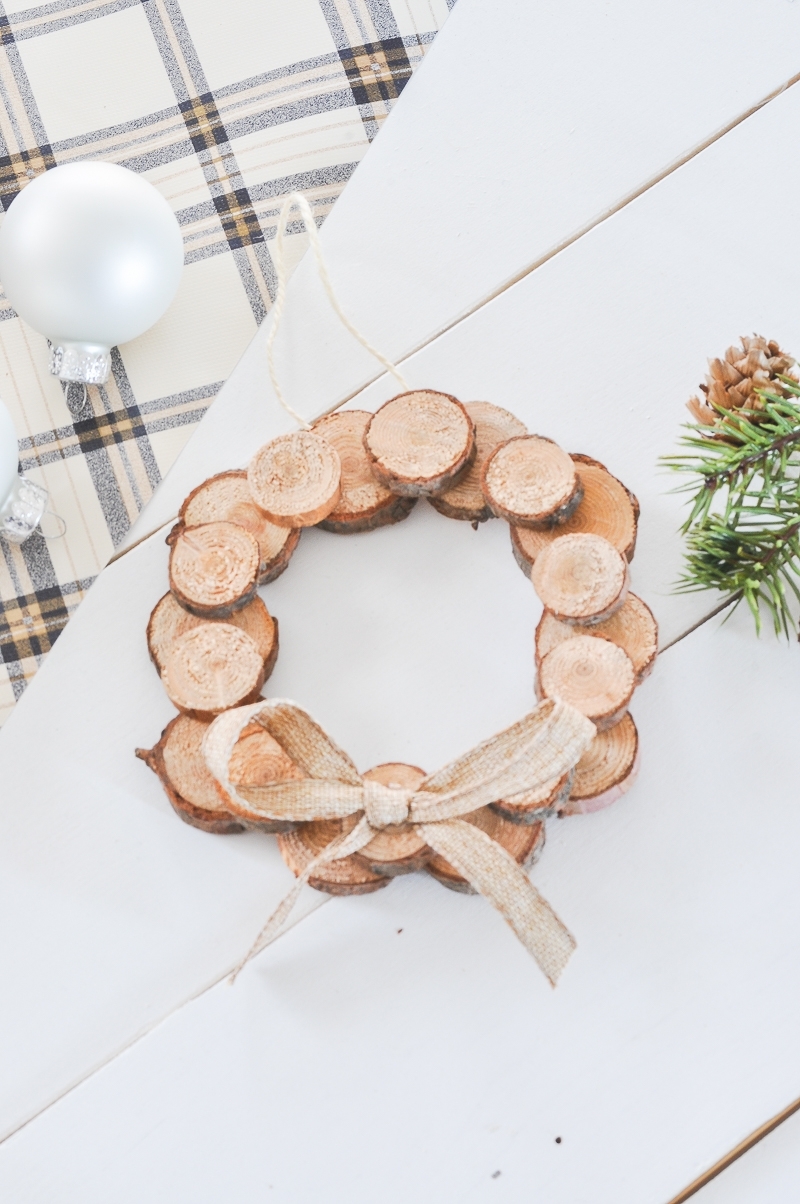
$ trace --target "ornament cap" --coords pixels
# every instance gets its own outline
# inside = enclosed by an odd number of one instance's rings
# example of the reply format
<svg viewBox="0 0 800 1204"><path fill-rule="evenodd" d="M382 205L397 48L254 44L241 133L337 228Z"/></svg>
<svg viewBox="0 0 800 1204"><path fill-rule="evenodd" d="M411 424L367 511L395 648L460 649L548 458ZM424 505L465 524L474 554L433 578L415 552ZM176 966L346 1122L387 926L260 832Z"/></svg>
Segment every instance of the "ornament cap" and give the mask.
<svg viewBox="0 0 800 1204"><path fill-rule="evenodd" d="M41 521L46 511L49 495L45 488L23 476L17 476L12 484L11 491L0 508L0 532L10 543L21 544L32 534Z"/></svg>
<svg viewBox="0 0 800 1204"><path fill-rule="evenodd" d="M103 384L108 380L111 370L111 348L102 345L61 340L51 342L50 372L62 380L98 385Z"/></svg>

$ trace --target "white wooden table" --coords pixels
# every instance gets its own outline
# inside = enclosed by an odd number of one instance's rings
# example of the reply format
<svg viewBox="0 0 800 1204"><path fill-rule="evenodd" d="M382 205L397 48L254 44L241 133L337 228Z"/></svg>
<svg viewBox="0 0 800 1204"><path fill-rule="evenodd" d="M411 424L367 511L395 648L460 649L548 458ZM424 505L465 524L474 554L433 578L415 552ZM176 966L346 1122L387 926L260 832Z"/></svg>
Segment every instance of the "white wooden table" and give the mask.
<svg viewBox="0 0 800 1204"><path fill-rule="evenodd" d="M490 908L416 875L373 897L329 902L309 891L300 921L251 965L233 990L221 982L290 880L269 837L214 839L180 825L131 748L154 740L171 710L143 649L143 625L165 582L166 551L160 534L137 545L103 574L0 736L0 898L3 903L0 1108L0 1194L15 1201L274 1200L545 1200L554 1204L665 1204L800 1093L800 1036L797 1031L800 817L793 783L799 703L797 648L754 639L745 616L703 626L668 650L634 702L645 758L636 790L606 813L554 825L534 879L578 937L579 949L554 993ZM404 364L410 382L507 405L535 429L605 462L639 494L643 514L633 585L656 609L666 642L686 632L709 605L670 594L680 561L680 507L655 463L671 447L707 357L754 328L800 350L795 281L800 270L799 166L791 152L800 124L800 87L775 95L800 72L800 5L781 0L680 3L655 11L621 0L599 7L583 0L534 11L520 0L462 1L322 232L334 275L351 315ZM502 523L473 532L420 506L405 524L364 538L306 534L290 569L264 596L281 621L282 653L269 692L296 697L360 764L406 759L433 768L529 709L536 601L511 557ZM371 409L393 391L334 327L305 263L294 277L278 355L292 400L311 415L344 398ZM243 462L260 440L288 426L266 384L261 333L139 525L138 537L169 519L186 491L209 473ZM724 1201L729 1169L697 1197ZM507 36L488 57L497 10ZM390 711L378 684L392 677Z"/></svg>

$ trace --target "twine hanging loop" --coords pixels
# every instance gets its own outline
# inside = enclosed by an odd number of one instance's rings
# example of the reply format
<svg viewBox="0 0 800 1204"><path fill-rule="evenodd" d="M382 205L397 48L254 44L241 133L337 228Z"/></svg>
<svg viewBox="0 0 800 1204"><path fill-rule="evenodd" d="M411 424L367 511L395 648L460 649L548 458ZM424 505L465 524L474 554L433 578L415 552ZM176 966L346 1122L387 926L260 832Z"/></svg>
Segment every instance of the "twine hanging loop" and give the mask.
<svg viewBox="0 0 800 1204"><path fill-rule="evenodd" d="M366 337L344 313L333 288L323 254L317 228L310 205L304 195L295 191L286 197L279 215L275 240L275 262L277 274L277 289L272 314L272 321L267 340L267 359L270 378L276 396L280 404L298 423L303 429L310 430L312 425L289 404L278 381L274 360L274 343L285 307L288 276L285 243L286 228L291 210L297 207L308 235L322 285L334 312L347 330L398 382L404 391L409 391L410 387L397 366L370 343Z"/></svg>

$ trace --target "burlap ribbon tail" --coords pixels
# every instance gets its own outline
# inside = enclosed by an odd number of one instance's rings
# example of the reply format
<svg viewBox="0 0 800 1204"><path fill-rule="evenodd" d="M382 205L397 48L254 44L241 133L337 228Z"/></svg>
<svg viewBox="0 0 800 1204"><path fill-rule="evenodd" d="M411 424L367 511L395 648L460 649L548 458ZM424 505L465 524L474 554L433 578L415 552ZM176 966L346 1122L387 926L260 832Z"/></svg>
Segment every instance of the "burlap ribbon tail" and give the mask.
<svg viewBox="0 0 800 1204"><path fill-rule="evenodd" d="M300 822L361 816L353 829L330 843L306 865L293 887L262 930L242 965L270 942L287 919L303 886L320 866L359 851L384 827L405 823L414 825L427 844L443 857L499 911L554 986L575 947L575 940L509 853L482 830L460 818L485 805L533 789L562 776L576 764L596 734L595 726L572 706L547 699L519 721L426 778L414 792L363 779L352 761L300 707L286 699L264 700L223 713L215 719L204 738L203 751L208 768L233 801L270 819ZM307 777L260 786L234 786L229 777L230 756L242 732L254 720L266 729Z"/></svg>

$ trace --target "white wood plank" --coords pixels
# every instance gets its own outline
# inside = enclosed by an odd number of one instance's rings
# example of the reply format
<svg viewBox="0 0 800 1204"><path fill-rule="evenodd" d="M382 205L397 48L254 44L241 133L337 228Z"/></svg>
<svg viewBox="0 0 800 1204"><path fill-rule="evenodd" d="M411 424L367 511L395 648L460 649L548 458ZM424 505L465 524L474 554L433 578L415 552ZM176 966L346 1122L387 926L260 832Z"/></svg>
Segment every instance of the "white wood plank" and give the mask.
<svg viewBox="0 0 800 1204"><path fill-rule="evenodd" d="M566 0L558 4L532 4L525 0L461 0L323 228L323 244L345 309L379 347L396 357L405 355L663 173L800 72L800 5L781 0L675 0L667 5L643 5L635 0ZM195 480L247 460L254 444L275 428L274 401L266 379L262 329L163 485L132 530L129 543L169 518ZM276 343L281 370L296 408L312 416L350 395L376 375L376 363L342 331L322 295L311 261L303 261L290 285L285 328ZM779 163L791 157L784 146Z"/></svg>
<svg viewBox="0 0 800 1204"><path fill-rule="evenodd" d="M800 649L754 640L745 621L700 631L668 652L636 700L644 751L641 779L629 796L603 814L554 824L534 879L579 937L578 950L554 992L502 923L481 900L456 896L417 876L376 896L331 902L278 941L247 969L234 990L222 985L187 1007L0 1148L0 1189L7 1198L52 1204L134 1204L157 1190L166 1199L204 1204L221 1199L349 1202L427 1200L546 1200L550 1204L662 1204L796 1094L800 1078L800 1033L796 1021L800 895L796 888L800 817L794 786L794 739L800 717Z"/></svg>
<svg viewBox="0 0 800 1204"><path fill-rule="evenodd" d="M8 1068L0 1083L0 1131L7 1132L225 970L247 943L287 878L268 841L245 837L221 841L183 828L168 811L155 783L130 755L133 745L154 739L169 710L143 648L146 613L164 588L164 548L156 539L122 558L94 588L0 736L0 906L16 920L2 932L0 958L16 987L0 1001L0 1030ZM644 515L634 583L670 623L682 614L665 592L677 566L676 501L660 494L666 483L654 477L655 456L666 447L707 354L753 326L800 346L793 284L800 254L793 200L800 166L785 154L800 121L800 96L794 89L424 352L409 367L423 382L508 404L533 426L608 461L643 497ZM522 713L530 705L532 629L537 613L530 589L510 558L502 524L491 524L476 534L419 506L407 523L376 535L341 540L316 532L304 536L291 570L264 595L282 620L283 653L270 691L294 696L320 718L362 766L400 757L433 767ZM746 1102L758 1115L735 1116L736 1141L778 1107L755 1093ZM759 172L742 172L742 163L784 163L782 187L766 188ZM702 878L710 852L680 833L691 872ZM583 871L571 870L557 885L560 899L582 898ZM691 719L699 733L715 731L717 709L705 704ZM786 675L774 694L789 716L796 702ZM701 1130L714 1156L703 1146L699 1171L728 1147ZM796 986L776 978L769 987L778 1003L791 998ZM430 922L443 923L452 903L440 892ZM746 775L741 775L737 805L754 806ZM666 781L676 790L675 740L671 741ZM627 1118L628 1085L620 1078L621 1116ZM394 683L389 712L377 683ZM723 745L727 757L738 741L731 735ZM601 972L594 988L608 990Z"/></svg>

